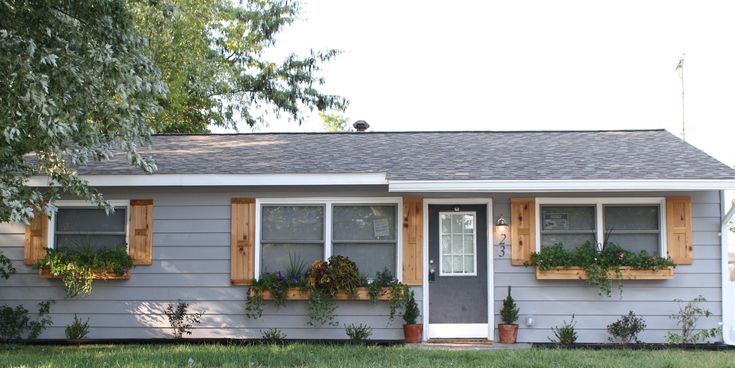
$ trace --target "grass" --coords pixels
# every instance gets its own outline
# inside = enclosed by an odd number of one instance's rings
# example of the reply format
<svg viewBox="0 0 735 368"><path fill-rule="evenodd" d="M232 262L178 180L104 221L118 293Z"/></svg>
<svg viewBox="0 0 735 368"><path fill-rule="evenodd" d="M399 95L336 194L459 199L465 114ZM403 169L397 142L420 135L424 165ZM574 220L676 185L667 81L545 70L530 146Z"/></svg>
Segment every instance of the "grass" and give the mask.
<svg viewBox="0 0 735 368"><path fill-rule="evenodd" d="M620 367L686 368L697 367L735 367L735 351L629 350L573 350L539 349L480 351L458 351L418 349L402 346L385 347L369 346L291 344L282 346L256 345L251 346L227 345L88 345L84 346L0 345L0 367L545 367L572 367L576 368L593 367L615 368Z"/></svg>

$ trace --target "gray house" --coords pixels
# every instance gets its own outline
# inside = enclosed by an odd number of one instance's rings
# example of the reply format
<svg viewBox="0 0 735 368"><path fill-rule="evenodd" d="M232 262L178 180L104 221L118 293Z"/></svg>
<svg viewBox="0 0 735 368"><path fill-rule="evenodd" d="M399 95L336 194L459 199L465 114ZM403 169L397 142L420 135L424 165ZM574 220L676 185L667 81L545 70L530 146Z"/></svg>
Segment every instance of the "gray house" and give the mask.
<svg viewBox="0 0 735 368"><path fill-rule="evenodd" d="M123 156L79 168L80 175L101 190L117 209L113 217L72 198L58 202L59 212L53 217L37 216L30 225L0 223L0 249L15 262L19 274L0 282L0 304L31 306L50 297L58 301L52 308L53 325L42 337L62 338L75 313L90 320L92 339L168 337L164 306L179 299L189 302L192 310L206 312L192 337L225 338L260 338L262 329L279 328L291 338L345 339L343 323L365 323L373 327L373 339L402 339L401 321L389 322L386 302L340 301L336 312L339 326L308 327L306 302L290 302L280 309L266 303L262 319L247 319L244 308L249 282L263 273L281 270L294 254L308 261L338 254L350 257L367 276L386 268L415 291L425 325L423 338L496 338L500 306L510 284L521 313L519 342L546 342L552 328L575 315L580 342L607 342L606 326L630 310L642 316L649 327L641 337L645 342L663 342L666 332L676 327L668 315L679 309L674 299L688 300L702 294L714 316L703 321L701 328L724 325L724 341L730 343L733 309L727 266L724 189L735 189L735 171L664 130L617 131L309 133L153 136L150 154L157 160L158 172L150 176L128 166ZM662 272L626 276L622 294L602 295L573 271L541 272L525 265L533 253L553 244L602 243L610 228L616 228L610 240L631 251L671 257L677 267ZM29 266L66 236L96 236L100 242L127 243L136 266L128 280L96 280L91 295L66 300L59 281L41 277ZM31 179L34 186L49 185L44 177ZM501 217L510 227L497 226Z"/></svg>

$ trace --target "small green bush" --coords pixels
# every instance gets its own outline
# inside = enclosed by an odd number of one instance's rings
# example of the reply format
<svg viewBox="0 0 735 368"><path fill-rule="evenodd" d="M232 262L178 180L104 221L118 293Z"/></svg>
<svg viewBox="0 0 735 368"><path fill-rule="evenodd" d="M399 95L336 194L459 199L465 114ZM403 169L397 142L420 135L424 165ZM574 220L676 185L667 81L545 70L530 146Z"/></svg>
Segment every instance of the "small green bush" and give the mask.
<svg viewBox="0 0 735 368"><path fill-rule="evenodd" d="M270 344L282 344L287 337L287 335L280 330L276 328L272 328L261 332L261 337L264 342Z"/></svg>
<svg viewBox="0 0 735 368"><path fill-rule="evenodd" d="M350 337L351 340L356 342L363 341L369 338L372 334L372 328L366 325L362 324L357 325L351 324L349 325L345 325L345 331L346 335Z"/></svg>
<svg viewBox="0 0 735 368"><path fill-rule="evenodd" d="M80 340L86 338L89 332L89 318L85 321L81 320L75 313L73 323L65 328L65 334L67 339L74 340Z"/></svg>
<svg viewBox="0 0 735 368"><path fill-rule="evenodd" d="M203 314L202 312L196 313L189 313L188 310L189 304L179 300L176 304L168 304L165 313L169 321L172 332L172 336L177 339L182 338L184 334L190 335L192 334L191 330L195 325L200 323L200 319Z"/></svg>
<svg viewBox="0 0 735 368"><path fill-rule="evenodd" d="M413 290L410 290L406 299L404 312L403 317L406 324L416 324L417 318L419 315L419 309L417 304L415 298Z"/></svg>
<svg viewBox="0 0 735 368"><path fill-rule="evenodd" d="M696 326L700 318L705 317L709 317L713 314L699 304L707 301L701 295L686 303L682 308L683 300L675 299L674 301L680 304L678 313L670 315L669 318L675 320L677 325L680 329L680 333L672 332L667 332L666 340L670 344L695 344L701 341L719 336L721 332L720 328L716 328L696 330Z"/></svg>
<svg viewBox="0 0 735 368"><path fill-rule="evenodd" d="M37 320L32 320L29 316L29 311L21 305L12 308L6 305L0 306L0 340L19 340L24 338L31 339L36 339L47 327L52 325L53 323L49 315L50 311L50 306L56 301L49 300L38 303L39 308Z"/></svg>
<svg viewBox="0 0 735 368"><path fill-rule="evenodd" d="M611 342L618 342L623 344L632 343L630 342L640 343L638 336L639 333L645 330L646 324L644 320L636 315L633 311L629 311L628 315L624 315L619 319L613 323L607 326L607 331L612 336L607 339Z"/></svg>
<svg viewBox="0 0 735 368"><path fill-rule="evenodd" d="M549 339L552 343L557 343L564 346L569 346L574 344L578 338L577 333L575 330L576 323L574 320L574 315L572 315L572 319L568 324L566 319L561 327L556 326L551 329L555 337Z"/></svg>

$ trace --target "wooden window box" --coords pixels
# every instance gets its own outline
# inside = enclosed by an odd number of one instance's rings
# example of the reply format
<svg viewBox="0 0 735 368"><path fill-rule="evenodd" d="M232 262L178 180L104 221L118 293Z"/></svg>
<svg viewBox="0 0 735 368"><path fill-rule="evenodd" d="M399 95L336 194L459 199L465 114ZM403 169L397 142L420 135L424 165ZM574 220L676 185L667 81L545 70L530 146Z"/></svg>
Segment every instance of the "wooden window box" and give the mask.
<svg viewBox="0 0 735 368"><path fill-rule="evenodd" d="M536 276L537 280L588 280L587 272L582 267L572 267L568 268L558 267L550 270L542 270L536 267ZM633 269L630 267L621 267L622 279L629 280L658 280L673 279L673 267L669 267L656 270L644 269ZM609 270L609 278L613 280L618 279L615 270Z"/></svg>
<svg viewBox="0 0 735 368"><path fill-rule="evenodd" d="M358 287L357 294L353 299L347 292L338 292L335 297L336 300L370 300L367 287ZM305 301L309 300L310 292L301 288L294 287L296 288L289 288L287 294L286 300ZM376 299L385 301L390 300L390 288L384 288L382 293ZM273 300L272 294L269 290L263 291L263 300Z"/></svg>
<svg viewBox="0 0 735 368"><path fill-rule="evenodd" d="M123 275L118 275L111 271L107 270L94 270L93 280L126 280L130 279L131 273L132 268L128 268ZM43 278L52 279L61 279L61 275L53 275L49 272L48 268L40 268L39 271L39 276Z"/></svg>

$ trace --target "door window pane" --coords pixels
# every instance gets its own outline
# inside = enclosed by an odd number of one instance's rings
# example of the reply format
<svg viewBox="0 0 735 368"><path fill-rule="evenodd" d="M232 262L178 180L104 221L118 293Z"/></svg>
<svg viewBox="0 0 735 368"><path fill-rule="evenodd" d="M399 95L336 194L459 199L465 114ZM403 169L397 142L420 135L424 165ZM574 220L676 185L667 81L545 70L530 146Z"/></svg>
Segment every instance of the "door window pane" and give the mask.
<svg viewBox="0 0 735 368"><path fill-rule="evenodd" d="M440 275L448 276L453 275L468 275L475 274L476 252L475 212L441 212L440 215L440 261Z"/></svg>
<svg viewBox="0 0 735 368"><path fill-rule="evenodd" d="M104 209L92 208L59 208L55 216L54 245L56 249L68 248L79 249L88 248L97 249L126 245L126 226L127 212L125 207L115 209L114 213L107 215Z"/></svg>

